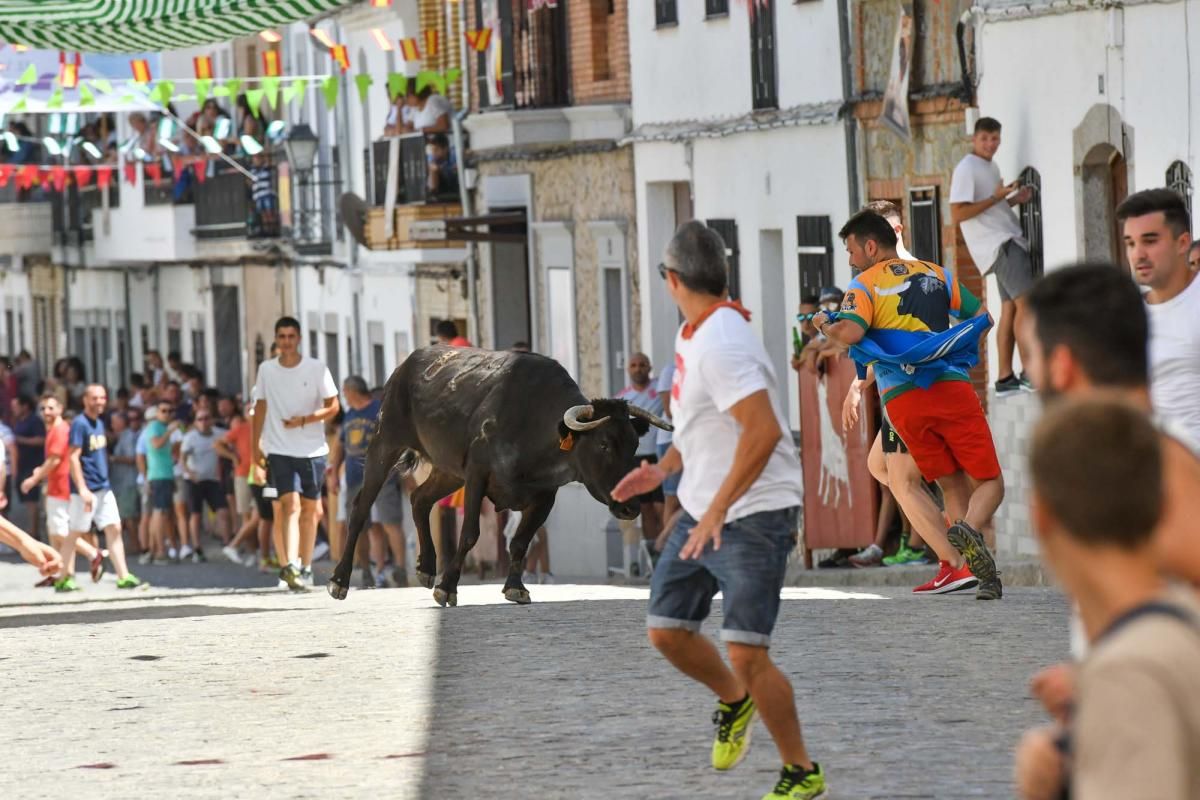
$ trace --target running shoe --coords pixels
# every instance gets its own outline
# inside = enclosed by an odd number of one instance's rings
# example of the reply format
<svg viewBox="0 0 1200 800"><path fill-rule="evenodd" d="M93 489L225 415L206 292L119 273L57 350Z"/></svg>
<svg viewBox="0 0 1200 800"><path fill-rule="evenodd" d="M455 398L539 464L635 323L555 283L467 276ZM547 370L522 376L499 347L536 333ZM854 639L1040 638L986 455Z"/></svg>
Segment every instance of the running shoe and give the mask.
<svg viewBox="0 0 1200 800"><path fill-rule="evenodd" d="M997 397L1015 394L1022 391L1023 389L1021 380L1011 373L1010 375L995 382L995 392Z"/></svg>
<svg viewBox="0 0 1200 800"><path fill-rule="evenodd" d="M179 551L178 556L180 561L185 561L192 557L195 552L190 545L184 544Z"/></svg>
<svg viewBox="0 0 1200 800"><path fill-rule="evenodd" d="M943 594L970 588L977 586L978 580L972 573L969 567L965 562L959 569L952 569L948 561L939 561L939 570L933 579L926 583L913 589L913 594Z"/></svg>
<svg viewBox="0 0 1200 800"><path fill-rule="evenodd" d="M57 580L54 576L48 576L34 584L34 588L47 588L56 586Z"/></svg>
<svg viewBox="0 0 1200 800"><path fill-rule="evenodd" d="M55 582L54 587L56 592L63 593L81 591L81 587L76 582L73 576L68 575Z"/></svg>
<svg viewBox="0 0 1200 800"><path fill-rule="evenodd" d="M330 549L328 544L323 541L319 541L314 545L313 557L313 561L319 561L324 559L329 553Z"/></svg>
<svg viewBox="0 0 1200 800"><path fill-rule="evenodd" d="M919 550L911 549L906 540L892 556L883 557L882 562L885 566L899 566L913 564L923 564L930 563L923 549Z"/></svg>
<svg viewBox="0 0 1200 800"><path fill-rule="evenodd" d="M151 551L145 551L137 556L137 561L139 565L146 565L151 563L153 558Z"/></svg>
<svg viewBox="0 0 1200 800"><path fill-rule="evenodd" d="M179 554L177 550L173 547L168 549L167 558L168 562L173 564L179 562Z"/></svg>
<svg viewBox="0 0 1200 800"><path fill-rule="evenodd" d="M300 571L300 579L306 586L310 588L314 586L314 576L311 566L302 567Z"/></svg>
<svg viewBox="0 0 1200 800"><path fill-rule="evenodd" d="M402 567L397 566L392 569L392 583L398 588L405 588L409 586L409 579L406 570Z"/></svg>
<svg viewBox="0 0 1200 800"><path fill-rule="evenodd" d="M196 548L192 554L191 559L193 563L206 563L207 560L206 556L201 548Z"/></svg>
<svg viewBox="0 0 1200 800"><path fill-rule="evenodd" d="M374 585L376 589L383 589L388 588L388 578L385 570L381 569L376 571Z"/></svg>
<svg viewBox="0 0 1200 800"><path fill-rule="evenodd" d="M951 544L962 553L973 574L978 577L981 583L989 586L989 595L995 591L993 584L998 585L1000 575L993 557L987 547L982 533L960 519L948 529L947 535ZM998 599L998 594L996 598L988 597L980 599Z"/></svg>
<svg viewBox="0 0 1200 800"><path fill-rule="evenodd" d="M289 589L293 591L303 592L308 590L308 586L302 581L301 571L297 565L293 564L288 564L280 570L279 576L282 581L286 583Z"/></svg>
<svg viewBox="0 0 1200 800"><path fill-rule="evenodd" d="M554 575L550 572L538 575L538 584L555 584L556 582Z"/></svg>
<svg viewBox="0 0 1200 800"><path fill-rule="evenodd" d="M522 574L522 583L526 585L535 585L539 583L538 577L537 573L527 571Z"/></svg>
<svg viewBox="0 0 1200 800"><path fill-rule="evenodd" d="M884 558L882 549L876 544L873 543L853 556L850 556L848 560L853 566L861 568L879 566L882 562Z"/></svg>
<svg viewBox="0 0 1200 800"><path fill-rule="evenodd" d="M981 581L977 589L976 596L976 600L997 600L1002 598L1003 594L1002 584L998 576L996 579L986 582Z"/></svg>
<svg viewBox="0 0 1200 800"><path fill-rule="evenodd" d="M118 579L117 584L117 589L126 589L130 590L137 589L145 589L149 587L149 584L142 581L130 572L123 578Z"/></svg>
<svg viewBox="0 0 1200 800"><path fill-rule="evenodd" d="M720 701L711 719L717 730L712 749L712 765L714 769L723 771L732 769L744 759L749 750L753 725L757 710L752 698L748 695L741 702L733 706Z"/></svg>
<svg viewBox="0 0 1200 800"><path fill-rule="evenodd" d="M247 554L241 562L242 565L247 568L255 568L259 563L257 555L254 552Z"/></svg>
<svg viewBox="0 0 1200 800"><path fill-rule="evenodd" d="M826 796L827 788L823 772L818 763L814 762L811 771L798 766L785 766L780 773L780 778L771 792L764 796L763 800L815 800Z"/></svg>
<svg viewBox="0 0 1200 800"><path fill-rule="evenodd" d="M1031 393L1036 393L1036 389L1029 378L1027 372L1022 372L1019 377L1020 389L1023 391Z"/></svg>
<svg viewBox="0 0 1200 800"><path fill-rule="evenodd" d="M231 562L240 565L242 562L242 558L237 549L230 545L225 545L220 552Z"/></svg>
<svg viewBox="0 0 1200 800"><path fill-rule="evenodd" d="M99 582L105 571L103 560L108 554L108 550L98 550L95 557L90 562L90 574L93 582Z"/></svg>

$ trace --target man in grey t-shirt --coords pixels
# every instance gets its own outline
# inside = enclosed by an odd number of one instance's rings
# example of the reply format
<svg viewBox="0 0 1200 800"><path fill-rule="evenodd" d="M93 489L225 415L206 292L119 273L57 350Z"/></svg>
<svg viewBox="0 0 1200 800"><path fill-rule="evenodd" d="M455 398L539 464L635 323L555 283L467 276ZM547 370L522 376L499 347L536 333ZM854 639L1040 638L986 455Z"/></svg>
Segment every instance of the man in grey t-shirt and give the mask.
<svg viewBox="0 0 1200 800"><path fill-rule="evenodd" d="M231 524L225 495L218 478L218 456L214 444L226 434L223 429L214 427L212 410L204 403L197 407L193 428L184 436L180 450L183 475L188 482L190 507L189 539L196 553L203 559L200 537L201 514L205 504L216 514L217 529L223 546L230 541Z"/></svg>
<svg viewBox="0 0 1200 800"><path fill-rule="evenodd" d="M645 354L637 352L630 356L627 367L631 383L616 395L620 398L659 417L664 413L663 404L651 376L651 362ZM662 528L662 511L664 496L662 487L658 487L652 491L639 497L641 504L642 538L651 543L655 542ZM638 541L632 521L620 521L626 552L626 568L638 563ZM636 455L638 462L657 463L656 430L652 428L639 440Z"/></svg>

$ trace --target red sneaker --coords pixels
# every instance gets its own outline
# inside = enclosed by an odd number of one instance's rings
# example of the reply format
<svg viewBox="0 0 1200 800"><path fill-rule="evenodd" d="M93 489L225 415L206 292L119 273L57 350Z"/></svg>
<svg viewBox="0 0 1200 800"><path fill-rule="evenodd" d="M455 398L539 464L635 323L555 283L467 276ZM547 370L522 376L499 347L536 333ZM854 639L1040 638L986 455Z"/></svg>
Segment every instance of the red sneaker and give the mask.
<svg viewBox="0 0 1200 800"><path fill-rule="evenodd" d="M54 575L48 576L34 585L35 588L46 588L53 587L57 579Z"/></svg>
<svg viewBox="0 0 1200 800"><path fill-rule="evenodd" d="M105 571L103 560L108 554L107 550L100 549L90 563L90 572L93 582L99 582Z"/></svg>
<svg viewBox="0 0 1200 800"><path fill-rule="evenodd" d="M956 570L951 568L948 562L940 560L938 572L932 580L913 589L914 594L943 594L975 587L978 583L978 579L974 576L966 563Z"/></svg>

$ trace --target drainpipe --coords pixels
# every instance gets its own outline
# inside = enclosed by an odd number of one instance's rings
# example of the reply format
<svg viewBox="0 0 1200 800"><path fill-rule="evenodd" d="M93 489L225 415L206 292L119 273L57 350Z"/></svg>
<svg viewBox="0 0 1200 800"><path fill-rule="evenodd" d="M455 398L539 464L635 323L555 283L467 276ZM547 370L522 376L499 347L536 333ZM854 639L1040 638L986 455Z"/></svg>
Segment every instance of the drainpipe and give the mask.
<svg viewBox="0 0 1200 800"><path fill-rule="evenodd" d="M162 338L161 321L160 278L160 267L154 264L151 268L153 276L152 292L153 296L153 314L154 326L155 346L160 352L165 349Z"/></svg>
<svg viewBox="0 0 1200 800"><path fill-rule="evenodd" d="M483 346L480 337L478 294L476 286L477 271L476 250L476 243L468 240L466 262L469 310L468 323L468 339L477 346ZM460 200L464 217L473 217L471 197L466 184L465 176L462 121L468 113L465 109L452 116L452 131L454 148L458 158L460 178Z"/></svg>
<svg viewBox="0 0 1200 800"><path fill-rule="evenodd" d="M129 267L122 269L124 288L124 312L126 335L123 355L124 359L119 358L118 363L123 360L131 372L133 372L134 362L132 358L134 334L132 322L130 280ZM120 379L123 385L127 377L121 374Z"/></svg>
<svg viewBox="0 0 1200 800"><path fill-rule="evenodd" d="M843 104L842 108L846 157L849 209L850 214L856 213L861 204L858 163L857 124L850 103L853 92L853 85L851 69L851 56L849 0L838 0L838 16Z"/></svg>

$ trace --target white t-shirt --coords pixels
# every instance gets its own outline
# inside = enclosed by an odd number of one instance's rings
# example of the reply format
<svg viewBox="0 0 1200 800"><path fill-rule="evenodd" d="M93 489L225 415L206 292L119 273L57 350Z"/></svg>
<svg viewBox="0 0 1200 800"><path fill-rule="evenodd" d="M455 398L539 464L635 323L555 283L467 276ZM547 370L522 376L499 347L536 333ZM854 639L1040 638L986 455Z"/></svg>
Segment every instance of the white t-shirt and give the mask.
<svg viewBox="0 0 1200 800"><path fill-rule="evenodd" d="M757 513L801 505L803 497L801 465L778 402L778 382L759 336L738 311L724 306L713 313L688 340L682 336L682 326L675 342L675 374L672 385L671 404L674 427L674 446L681 454L684 467L678 491L679 502L688 513L699 520L729 473L741 431L738 422L727 412L738 402L759 391L766 389L782 435L762 472L747 492L734 503L726 517L727 522Z"/></svg>
<svg viewBox="0 0 1200 800"><path fill-rule="evenodd" d="M283 367L276 358L262 362L253 391L254 400L266 400L267 408L262 430L261 449L263 453L301 458L312 458L326 455L328 450L323 423L313 422L298 428L287 429L282 425L285 419L313 414L323 406L328 398L338 396L337 388L329 371L319 360L304 356L298 365L290 368Z"/></svg>
<svg viewBox="0 0 1200 800"><path fill-rule="evenodd" d="M660 397L669 395L672 385L675 368L673 361L670 361L661 372L656 383L656 389ZM671 444L673 436L672 432L664 429L658 428L656 435L656 444L662 446ZM665 417L669 422L671 419L670 415L666 415L664 410Z"/></svg>
<svg viewBox="0 0 1200 800"><path fill-rule="evenodd" d="M412 120L413 127L418 130L433 126L443 114L453 114L453 106L449 99L440 94L434 93L427 98L424 107L415 111Z"/></svg>
<svg viewBox="0 0 1200 800"><path fill-rule="evenodd" d="M1150 386L1152 403L1156 414L1185 432L1193 451L1200 451L1200 279L1193 278L1191 284L1177 296L1164 303L1146 305L1150 328L1149 352L1151 375Z"/></svg>
<svg viewBox="0 0 1200 800"><path fill-rule="evenodd" d="M982 272L989 272L999 253L1000 247L1009 240L1014 240L1023 248L1028 249L1018 218L1007 202L997 202L978 215L961 223L962 233L973 261ZM1000 172L995 163L969 152L958 164L953 172L950 193L950 203L975 203L991 197L1001 182Z"/></svg>

